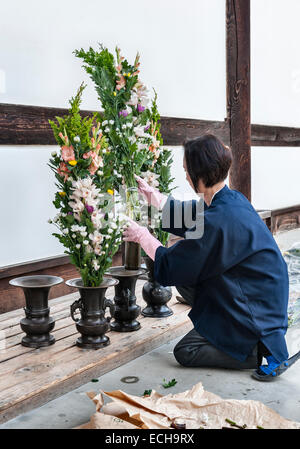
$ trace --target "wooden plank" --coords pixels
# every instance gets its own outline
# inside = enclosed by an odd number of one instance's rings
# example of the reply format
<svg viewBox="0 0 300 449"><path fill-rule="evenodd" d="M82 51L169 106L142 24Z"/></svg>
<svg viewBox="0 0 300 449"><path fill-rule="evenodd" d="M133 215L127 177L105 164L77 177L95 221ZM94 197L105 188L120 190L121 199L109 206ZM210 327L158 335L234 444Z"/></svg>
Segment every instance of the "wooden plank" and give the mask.
<svg viewBox="0 0 300 449"><path fill-rule="evenodd" d="M67 113L68 109L24 105L6 104L1 103L0 106L0 144L5 145L32 145L36 144L43 145L56 145L53 133L48 121L49 119L53 120L57 116L61 116ZM193 138L205 133L213 133L220 137L225 143L229 144L229 131L227 122L190 119L171 117L161 117L161 130L165 145L181 145L186 138ZM82 116L91 116L94 111L81 111Z"/></svg>
<svg viewBox="0 0 300 449"><path fill-rule="evenodd" d="M46 269L58 266L70 264L70 260L68 255L61 255L59 256L49 257L37 260L19 263L6 266L0 267L0 279L15 276L23 275L29 273L35 272L44 269Z"/></svg>
<svg viewBox="0 0 300 449"><path fill-rule="evenodd" d="M227 121L213 121L194 119L167 117L161 117L161 129L164 145L174 146L181 146L185 140L195 138L205 134L213 134L220 138L225 144L230 145L230 140L229 127Z"/></svg>
<svg viewBox="0 0 300 449"><path fill-rule="evenodd" d="M7 104L0 103L0 145L32 145L36 144L41 145L56 145L53 134L48 122L49 119L54 119L56 115L60 116L67 113L67 109L25 105ZM194 119L171 117L161 117L161 128L165 145L181 146L185 139L197 137L206 133L212 133L218 136L225 144L230 145L230 129L229 125L230 113L230 106L228 100L228 120L220 121ZM251 124L251 146L291 146L296 147L300 146L300 128L271 125ZM231 29L231 34L228 30L228 45L231 36L234 30L230 19L227 27ZM82 116L91 116L94 111L82 111ZM230 52L227 58L232 57ZM229 60L227 64L229 66Z"/></svg>
<svg viewBox="0 0 300 449"><path fill-rule="evenodd" d="M230 132L230 144L233 154L233 162L229 176L230 187L241 192L251 201L251 130L250 107L250 0L226 0L226 59L227 81L227 117L229 122Z"/></svg>
<svg viewBox="0 0 300 449"><path fill-rule="evenodd" d="M53 120L56 116L60 116L68 113L68 109L37 106L32 106L12 104L2 104L0 106L0 144L13 144L32 145L36 144L43 145L52 145L56 144L53 133L48 121L49 119ZM93 112L89 111L81 111L82 116L91 116Z"/></svg>
<svg viewBox="0 0 300 449"><path fill-rule="evenodd" d="M272 233L276 233L298 228L300 227L300 204L294 206L283 208L275 209L271 211L271 229Z"/></svg>
<svg viewBox="0 0 300 449"><path fill-rule="evenodd" d="M300 128L279 126L271 125L267 125L251 124L251 146L261 146L265 147L269 146L274 147L300 147Z"/></svg>
<svg viewBox="0 0 300 449"><path fill-rule="evenodd" d="M17 288L9 284L9 280L17 276L11 276L11 277L0 279L0 314L9 311L17 309L24 306L25 304L24 294L21 288ZM69 264L68 265L64 265L36 271L30 273L30 275L39 275L43 274L59 276L63 278L65 281L72 278L79 277L78 273L76 269L73 265ZM73 291L64 282L60 284L55 286L50 289L49 299L69 294Z"/></svg>
<svg viewBox="0 0 300 449"><path fill-rule="evenodd" d="M53 346L36 350L29 348L24 348L19 345L11 347L6 351L13 356L0 364L0 422L3 422L57 397L64 393L129 361L192 329L192 324L187 315L189 307L175 301L175 288L170 304L174 312L173 316L155 320L141 316L137 319L141 322L142 327L138 332L124 333L108 332L111 342L110 346L96 351L92 350L83 350L74 345L77 336L75 324L69 326L67 318L63 321L66 326L56 330L57 342ZM144 282L139 280L136 291L139 303L144 306L141 296L141 290ZM63 303L63 299L56 304ZM20 316L24 313L20 310Z"/></svg>

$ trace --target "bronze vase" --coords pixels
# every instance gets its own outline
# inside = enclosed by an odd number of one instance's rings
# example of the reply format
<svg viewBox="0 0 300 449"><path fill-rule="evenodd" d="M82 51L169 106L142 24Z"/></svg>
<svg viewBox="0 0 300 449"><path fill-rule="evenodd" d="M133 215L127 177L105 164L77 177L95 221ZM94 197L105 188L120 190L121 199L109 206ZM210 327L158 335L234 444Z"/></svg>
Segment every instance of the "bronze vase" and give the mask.
<svg viewBox="0 0 300 449"><path fill-rule="evenodd" d="M21 329L27 334L22 339L21 344L24 346L34 348L45 347L55 343L55 337L49 333L54 329L55 321L50 315L50 310L48 306L48 296L51 287L64 281L62 278L56 276L44 275L33 275L31 276L25 276L13 279L9 281L11 285L22 288L25 296L26 306L24 307L25 317L20 322Z"/></svg>
<svg viewBox="0 0 300 449"><path fill-rule="evenodd" d="M141 307L136 304L136 300L135 289L137 280L139 276L146 273L145 269L141 268L137 270L127 270L123 265L118 267L111 267L107 273L117 279L119 282L115 287L115 294L114 298L115 308L114 320L111 324L111 330L119 332L129 332L138 330L141 326L137 319L141 311Z"/></svg>
<svg viewBox="0 0 300 449"><path fill-rule="evenodd" d="M154 261L148 256L144 256L144 260L148 271L148 282L145 283L142 290L142 294L143 298L147 305L142 311L142 315L149 317L161 318L169 316L173 314L173 311L166 305L170 300L172 296L172 289L169 287L165 287L158 283L154 278Z"/></svg>
<svg viewBox="0 0 300 449"><path fill-rule="evenodd" d="M106 277L105 277L100 285L96 287L85 287L81 278L73 279L66 282L67 285L78 288L81 297L73 303L70 307L72 319L75 321L77 330L82 335L76 340L76 345L82 348L89 349L97 349L109 345L110 343L109 337L104 334L109 330L111 317L114 317L114 306L113 302L105 297L105 295L107 288L118 284L118 280ZM108 306L110 310L111 316L105 318L105 310ZM79 309L81 316L80 318L76 318L74 314L77 309Z"/></svg>

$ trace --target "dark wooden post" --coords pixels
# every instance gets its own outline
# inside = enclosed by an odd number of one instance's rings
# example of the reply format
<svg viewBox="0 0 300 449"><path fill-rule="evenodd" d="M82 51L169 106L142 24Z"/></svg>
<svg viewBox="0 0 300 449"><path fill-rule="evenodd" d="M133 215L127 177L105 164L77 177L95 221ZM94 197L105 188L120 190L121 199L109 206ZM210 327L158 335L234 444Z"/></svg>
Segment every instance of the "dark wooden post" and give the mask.
<svg viewBox="0 0 300 449"><path fill-rule="evenodd" d="M227 76L227 119L229 123L230 133L230 143L233 153L233 164L230 173L229 180L230 188L241 191L251 202L251 129L250 106L250 0L226 0L226 54Z"/></svg>

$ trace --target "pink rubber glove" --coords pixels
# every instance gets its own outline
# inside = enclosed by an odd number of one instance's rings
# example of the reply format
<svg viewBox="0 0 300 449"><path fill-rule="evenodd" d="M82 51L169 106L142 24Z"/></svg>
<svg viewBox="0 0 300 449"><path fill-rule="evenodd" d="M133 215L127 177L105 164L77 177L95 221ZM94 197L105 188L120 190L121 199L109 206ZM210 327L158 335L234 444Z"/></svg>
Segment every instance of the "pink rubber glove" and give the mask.
<svg viewBox="0 0 300 449"><path fill-rule="evenodd" d="M153 206L160 210L162 209L167 200L168 196L163 194L153 187L152 187L142 178L136 175L134 175L136 180L138 183L138 191L144 196L148 203L148 204Z"/></svg>
<svg viewBox="0 0 300 449"><path fill-rule="evenodd" d="M127 218L128 222L128 226L123 233L123 240L126 241L139 243L149 257L153 260L155 259L155 253L157 248L163 244L158 240L149 232L147 228L139 225L134 221L128 217Z"/></svg>

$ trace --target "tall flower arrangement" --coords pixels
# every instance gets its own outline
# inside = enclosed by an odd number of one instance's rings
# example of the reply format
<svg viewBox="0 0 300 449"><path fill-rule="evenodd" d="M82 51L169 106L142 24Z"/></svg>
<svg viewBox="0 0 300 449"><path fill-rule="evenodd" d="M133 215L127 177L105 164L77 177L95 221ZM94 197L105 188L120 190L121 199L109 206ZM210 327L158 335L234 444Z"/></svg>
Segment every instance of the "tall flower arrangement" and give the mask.
<svg viewBox="0 0 300 449"><path fill-rule="evenodd" d="M101 45L98 52L91 48L87 51L81 49L74 52L77 57L82 59L84 63L83 67L90 76L93 81L101 103L103 111L101 125L102 131L107 141L110 152L110 163L112 176L111 180L116 189L121 181L129 188L138 186L133 174L140 174L142 166L151 166L156 160L158 156L157 151L159 144L155 132L151 132L151 111L148 107L149 100L147 87L139 80L139 54L137 54L134 63L130 64L121 54L118 47L115 51L115 56Z"/></svg>
<svg viewBox="0 0 300 449"><path fill-rule="evenodd" d="M152 135L154 135L158 144L155 149L156 155L156 161L150 165L143 165L141 175L149 185L158 189L162 193L169 195L174 188L172 184L174 180L171 176L171 167L173 159L171 150L163 147L163 141L160 130L160 115L157 108L157 95L155 91L155 95L152 101L150 127L150 131ZM151 206L149 216L155 219L150 221L150 227L153 233L163 245L167 244L170 234L162 230L162 224L161 211L158 210Z"/></svg>
<svg viewBox="0 0 300 449"><path fill-rule="evenodd" d="M170 193L172 180L170 170L172 159L171 151L162 148L163 142L160 132L159 115L157 108L157 93L151 103L148 89L139 78L140 68L140 58L138 53L132 65L122 56L119 48L115 48L115 56L100 44L98 52L90 47L88 51L81 49L74 52L75 56L83 60L83 67L93 81L102 107L101 122L101 129L108 144L108 155L106 163L110 168L109 182L117 189L120 183L130 189L137 186L134 174L143 176L149 184L159 188L162 193ZM168 235L161 228L161 220L159 216L159 211L155 211L157 218L153 230L156 236L164 245L168 241ZM139 204L133 197L132 202Z"/></svg>
<svg viewBox="0 0 300 449"><path fill-rule="evenodd" d="M65 253L69 254L71 262L79 269L84 286L99 286L102 282L104 273L111 265L113 256L117 251L121 241L121 230L119 220L114 218L113 208L109 178L104 175L105 165L105 158L108 151L108 144L100 129L100 124L97 120L97 114L91 117L82 118L79 111L84 84L82 84L75 97L70 100L70 107L68 115L61 117L56 117L56 121L49 121L60 149L59 153L53 152L49 164L55 175L57 190L53 204L59 211L55 218L49 221L57 226L59 233L53 233L66 248Z"/></svg>

